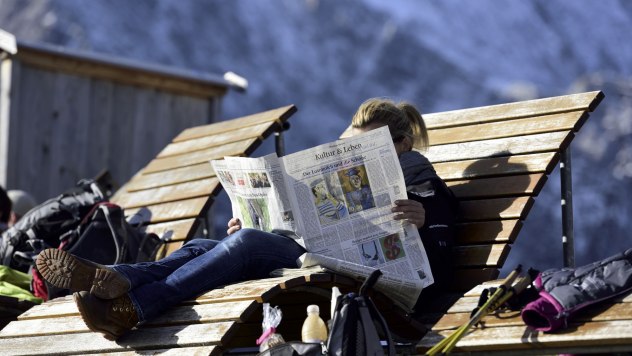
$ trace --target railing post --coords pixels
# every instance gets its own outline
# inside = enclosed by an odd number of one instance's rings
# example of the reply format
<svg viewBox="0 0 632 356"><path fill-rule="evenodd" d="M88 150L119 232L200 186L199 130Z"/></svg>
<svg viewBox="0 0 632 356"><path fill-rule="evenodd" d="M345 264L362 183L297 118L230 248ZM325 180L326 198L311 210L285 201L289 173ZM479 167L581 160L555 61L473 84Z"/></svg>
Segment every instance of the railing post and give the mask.
<svg viewBox="0 0 632 356"><path fill-rule="evenodd" d="M560 168L561 190L562 225L562 241L563 251L564 267L575 268L573 221L572 187L571 153L569 145L569 147L561 152Z"/></svg>
<svg viewBox="0 0 632 356"><path fill-rule="evenodd" d="M288 122L283 122L278 130L274 132L275 138L275 150L278 157L281 157L285 155L284 140L282 133L285 131L289 129L290 125Z"/></svg>

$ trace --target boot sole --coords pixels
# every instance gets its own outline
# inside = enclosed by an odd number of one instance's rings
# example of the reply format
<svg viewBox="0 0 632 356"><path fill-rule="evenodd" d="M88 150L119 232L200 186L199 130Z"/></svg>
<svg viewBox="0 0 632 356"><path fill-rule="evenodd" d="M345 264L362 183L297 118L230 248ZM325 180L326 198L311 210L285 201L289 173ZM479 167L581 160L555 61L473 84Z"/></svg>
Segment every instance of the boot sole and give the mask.
<svg viewBox="0 0 632 356"><path fill-rule="evenodd" d="M122 276L118 273L103 266L84 260L78 258L65 251L56 249L46 249L40 253L36 262L37 268L44 279L56 287L65 289L69 289L73 292L83 291L87 291L102 299L113 299L121 296L129 291L129 282Z"/></svg>
<svg viewBox="0 0 632 356"><path fill-rule="evenodd" d="M86 306L83 302L82 298L81 298L77 293L73 294L73 299L78 308L82 319L86 325L91 331L101 333L107 339L111 341L115 341L119 336L105 330L100 329L94 326L94 324L90 321L88 308Z"/></svg>

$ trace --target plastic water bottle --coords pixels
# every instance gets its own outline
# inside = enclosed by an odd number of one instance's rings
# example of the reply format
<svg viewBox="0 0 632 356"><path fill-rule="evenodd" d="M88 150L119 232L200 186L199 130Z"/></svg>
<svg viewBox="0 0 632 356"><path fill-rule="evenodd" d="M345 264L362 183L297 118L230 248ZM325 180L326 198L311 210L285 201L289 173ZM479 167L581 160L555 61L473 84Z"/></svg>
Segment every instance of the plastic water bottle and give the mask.
<svg viewBox="0 0 632 356"><path fill-rule="evenodd" d="M307 308L307 317L304 322L302 328L302 341L308 343L315 343L326 342L327 338L327 329L324 321L320 318L319 313L319 309L318 305L309 305Z"/></svg>

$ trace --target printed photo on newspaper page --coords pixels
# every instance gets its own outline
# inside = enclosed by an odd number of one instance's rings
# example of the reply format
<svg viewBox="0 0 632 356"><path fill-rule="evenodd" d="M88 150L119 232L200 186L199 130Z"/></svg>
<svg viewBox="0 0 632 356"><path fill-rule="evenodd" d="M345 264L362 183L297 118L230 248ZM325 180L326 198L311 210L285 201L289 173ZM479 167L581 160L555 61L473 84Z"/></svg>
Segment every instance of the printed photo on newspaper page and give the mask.
<svg viewBox="0 0 632 356"><path fill-rule="evenodd" d="M323 261L322 265L341 273L365 277L375 268L381 269L384 274L378 286L410 309L417 299L421 289L433 283L426 253L416 228L408 222L393 219L392 207L397 199L407 199L406 188L401 167L388 128L383 127L356 136L308 149L281 158L289 197L297 218L296 233L303 238L307 251L313 254L312 258L323 256L340 261L332 266Z"/></svg>
<svg viewBox="0 0 632 356"><path fill-rule="evenodd" d="M284 177L278 158L274 153L260 158L227 157L223 160L215 160L211 162L218 178L231 200L233 216L240 219L243 227L257 229L268 232L274 229L288 230L295 231L295 222L285 188Z"/></svg>

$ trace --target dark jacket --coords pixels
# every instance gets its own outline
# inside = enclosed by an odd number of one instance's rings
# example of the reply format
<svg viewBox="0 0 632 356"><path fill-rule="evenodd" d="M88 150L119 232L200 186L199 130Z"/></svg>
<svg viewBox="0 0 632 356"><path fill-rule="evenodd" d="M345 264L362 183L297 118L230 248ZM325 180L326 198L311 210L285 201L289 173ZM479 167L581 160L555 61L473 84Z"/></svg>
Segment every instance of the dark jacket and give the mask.
<svg viewBox="0 0 632 356"><path fill-rule="evenodd" d="M452 279L454 271L453 256L453 251L455 236L455 225L457 210L457 201L453 194L443 181L436 173L428 159L416 151L410 151L400 155L399 160L403 171L409 199L418 201L423 204L426 214L424 226L418 229L429 260L435 283L422 291L419 301L426 300L433 297L437 292L445 290Z"/></svg>
<svg viewBox="0 0 632 356"><path fill-rule="evenodd" d="M551 332L565 327L569 318L581 309L594 304L632 291L632 248L628 250L605 259L582 267L574 268L551 269L540 273L533 283L539 293L539 298L524 307L521 314L524 322L536 330Z"/></svg>

